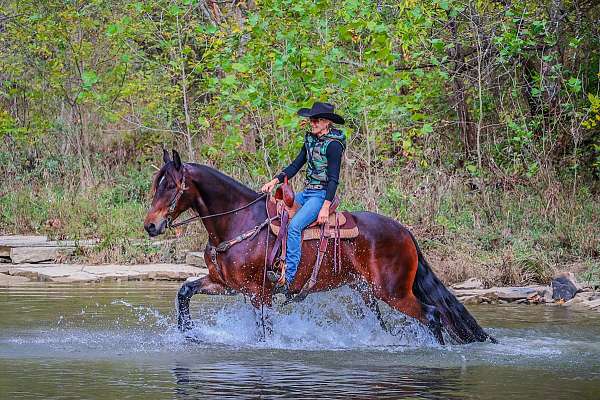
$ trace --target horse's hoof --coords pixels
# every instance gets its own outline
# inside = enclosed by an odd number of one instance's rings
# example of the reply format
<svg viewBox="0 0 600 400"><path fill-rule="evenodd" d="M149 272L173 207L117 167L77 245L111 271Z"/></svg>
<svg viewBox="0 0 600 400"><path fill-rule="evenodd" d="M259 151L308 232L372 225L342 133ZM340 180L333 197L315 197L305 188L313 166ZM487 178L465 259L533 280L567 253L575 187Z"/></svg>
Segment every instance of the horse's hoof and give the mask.
<svg viewBox="0 0 600 400"><path fill-rule="evenodd" d="M434 335L438 343L439 344L443 346L445 345L445 340L444 342L443 336L440 329L440 331L435 332Z"/></svg>
<svg viewBox="0 0 600 400"><path fill-rule="evenodd" d="M203 341L196 337L189 335L185 335L185 340L195 344L199 344L203 343Z"/></svg>
<svg viewBox="0 0 600 400"><path fill-rule="evenodd" d="M487 338L490 342L494 344L498 344L499 342L496 338L488 334L488 337Z"/></svg>
<svg viewBox="0 0 600 400"><path fill-rule="evenodd" d="M430 321L427 327L433 335L438 343L439 344L443 346L445 343L443 336L442 330L442 326L439 320L434 320Z"/></svg>

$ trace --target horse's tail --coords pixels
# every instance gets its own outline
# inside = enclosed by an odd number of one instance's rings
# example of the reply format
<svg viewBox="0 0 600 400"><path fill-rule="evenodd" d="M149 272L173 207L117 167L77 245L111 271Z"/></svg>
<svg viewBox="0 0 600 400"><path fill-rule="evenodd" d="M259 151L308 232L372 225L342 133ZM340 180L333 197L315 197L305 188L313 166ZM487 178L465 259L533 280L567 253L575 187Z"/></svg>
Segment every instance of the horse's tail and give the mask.
<svg viewBox="0 0 600 400"><path fill-rule="evenodd" d="M460 343L469 343L477 341L482 342L488 338L495 342L495 339L486 333L479 325L475 319L469 312L445 286L434 273L426 261L414 237L411 232L411 236L416 248L418 255L418 267L415 279L413 285L413 293L420 301L429 305L436 306L438 310L441 314L441 318L444 326L452 338Z"/></svg>

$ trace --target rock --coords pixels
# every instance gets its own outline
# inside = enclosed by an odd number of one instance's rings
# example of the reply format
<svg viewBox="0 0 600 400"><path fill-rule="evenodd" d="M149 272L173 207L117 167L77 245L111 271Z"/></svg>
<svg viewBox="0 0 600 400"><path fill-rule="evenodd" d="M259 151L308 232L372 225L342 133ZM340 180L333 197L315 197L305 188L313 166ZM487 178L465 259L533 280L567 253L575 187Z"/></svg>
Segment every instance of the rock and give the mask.
<svg viewBox="0 0 600 400"><path fill-rule="evenodd" d="M586 302L594 300L594 293L590 292L578 292L572 300L576 300L579 302Z"/></svg>
<svg viewBox="0 0 600 400"><path fill-rule="evenodd" d="M553 291L553 299L556 300L562 299L566 301L571 300L582 287L577 281L573 273L567 272L568 273L563 273L554 278L551 284Z"/></svg>
<svg viewBox="0 0 600 400"><path fill-rule="evenodd" d="M464 304L468 305L479 304L483 302L481 297L477 295L474 295L470 296L465 296L460 298L460 301Z"/></svg>
<svg viewBox="0 0 600 400"><path fill-rule="evenodd" d="M553 291L552 287L548 286L547 288L546 286L543 295L543 299L544 303L552 303L553 301Z"/></svg>
<svg viewBox="0 0 600 400"><path fill-rule="evenodd" d="M47 236L22 236L16 235L14 236L0 236L0 258L4 258L8 257L12 263L18 264L23 263L52 261L57 259L60 256L72 254L77 247L84 247L95 246L99 241L98 239L69 241L48 241Z"/></svg>
<svg viewBox="0 0 600 400"><path fill-rule="evenodd" d="M495 292L498 298L509 302L524 299L526 300L528 297L533 296L537 294L541 291L543 291L544 287L538 286L527 286L525 287L498 287L492 288Z"/></svg>
<svg viewBox="0 0 600 400"><path fill-rule="evenodd" d="M7 287L14 286L26 283L31 281L28 278L19 276L13 276L4 274L0 274L0 287Z"/></svg>
<svg viewBox="0 0 600 400"><path fill-rule="evenodd" d="M0 236L0 246L8 246L12 245L26 243L24 244L29 244L44 243L48 241L48 237L40 235L9 235L5 236Z"/></svg>
<svg viewBox="0 0 600 400"><path fill-rule="evenodd" d="M16 235L12 235L8 236L0 236L0 257L10 257L10 252L12 247L19 246L29 246L40 245L47 242L48 239L47 236L38 236Z"/></svg>
<svg viewBox="0 0 600 400"><path fill-rule="evenodd" d="M186 264L187 264L199 267L206 268L206 264L204 260L204 253L202 252L188 252L186 255L186 260L185 258Z"/></svg>
<svg viewBox="0 0 600 400"><path fill-rule="evenodd" d="M8 274L12 276L19 276L28 278L31 280L38 280L39 276L38 272L34 270L30 270L17 268L13 268L9 269Z"/></svg>
<svg viewBox="0 0 600 400"><path fill-rule="evenodd" d="M73 254L75 247L62 247L40 246L34 247L12 247L10 250L10 257L13 264L31 263L47 261L53 261L60 256Z"/></svg>
<svg viewBox="0 0 600 400"><path fill-rule="evenodd" d="M594 310L598 309L600 312L600 299L589 301L584 303L587 307Z"/></svg>
<svg viewBox="0 0 600 400"><path fill-rule="evenodd" d="M482 289L484 289L484 286L481 280L474 278L470 278L465 281L461 283L456 284L452 286L454 289L459 290Z"/></svg>
<svg viewBox="0 0 600 400"><path fill-rule="evenodd" d="M527 286L523 287L494 287L487 289L478 289L460 290L452 289L453 293L461 300L463 297L478 296L485 298L487 302L496 303L500 300L507 302L511 302L522 299L534 298L535 297L537 301L542 301L538 299L546 295L544 294L551 289L545 286Z"/></svg>
<svg viewBox="0 0 600 400"><path fill-rule="evenodd" d="M544 302L544 300L542 296L541 297L539 293L535 293L535 294L528 296L527 299L525 299L528 304L539 304Z"/></svg>
<svg viewBox="0 0 600 400"><path fill-rule="evenodd" d="M184 280L193 276L203 276L209 273L207 269L184 264L154 264L132 265L95 265L91 266L67 264L24 264L9 269L9 274L15 276L24 276L33 280L57 282L88 282L142 280Z"/></svg>

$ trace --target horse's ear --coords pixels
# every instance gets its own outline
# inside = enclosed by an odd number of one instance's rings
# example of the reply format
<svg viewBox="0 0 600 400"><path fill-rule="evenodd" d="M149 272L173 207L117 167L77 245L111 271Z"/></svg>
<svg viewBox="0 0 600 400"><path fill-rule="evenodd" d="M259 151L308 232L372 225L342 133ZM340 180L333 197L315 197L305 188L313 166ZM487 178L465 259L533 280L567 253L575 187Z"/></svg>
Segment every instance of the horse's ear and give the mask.
<svg viewBox="0 0 600 400"><path fill-rule="evenodd" d="M175 167L178 171L181 169L182 163L179 153L175 150L173 148L173 160Z"/></svg>
<svg viewBox="0 0 600 400"><path fill-rule="evenodd" d="M163 160L165 164L171 161L170 155L169 154L166 148L163 148Z"/></svg>

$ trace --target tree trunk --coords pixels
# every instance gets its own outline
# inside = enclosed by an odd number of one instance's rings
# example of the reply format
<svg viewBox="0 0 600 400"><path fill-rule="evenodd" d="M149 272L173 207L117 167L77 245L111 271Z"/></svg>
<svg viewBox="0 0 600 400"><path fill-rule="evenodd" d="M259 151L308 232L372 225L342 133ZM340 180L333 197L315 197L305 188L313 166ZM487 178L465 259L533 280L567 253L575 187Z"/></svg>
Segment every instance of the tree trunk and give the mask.
<svg viewBox="0 0 600 400"><path fill-rule="evenodd" d="M468 102L469 98L468 92L462 75L465 65L465 58L461 43L458 38L458 31L456 19L452 18L449 23L450 32L454 43L454 47L450 52L450 56L454 61L452 69L452 82L454 91L453 96L458 119L459 128L460 128L464 151L467 158L472 158L473 154L477 147L477 133L471 116L469 110Z"/></svg>

